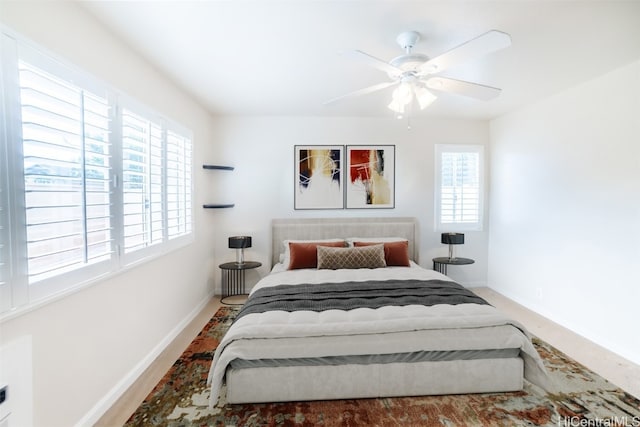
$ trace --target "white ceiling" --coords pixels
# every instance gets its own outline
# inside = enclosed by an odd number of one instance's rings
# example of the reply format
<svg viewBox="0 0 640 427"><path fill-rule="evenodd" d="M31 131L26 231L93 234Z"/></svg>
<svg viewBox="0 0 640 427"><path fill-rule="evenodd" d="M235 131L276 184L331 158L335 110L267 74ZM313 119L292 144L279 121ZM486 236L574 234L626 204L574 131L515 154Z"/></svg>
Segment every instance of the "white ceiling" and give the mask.
<svg viewBox="0 0 640 427"><path fill-rule="evenodd" d="M486 102L445 94L419 115L489 119L603 74L640 58L640 0L551 1L533 0L473 1L433 0L413 1L391 0L332 1L314 0L227 0L223 1L97 1L80 3L97 19L216 115L391 116L386 106L392 89L326 106L324 101L389 79L385 73L340 55L340 50L359 49L387 61L403 52L394 40L401 31L417 30L423 37L413 50L433 57L491 29L503 30L512 36L512 47L445 71L442 75L502 88L502 94L496 99Z"/></svg>

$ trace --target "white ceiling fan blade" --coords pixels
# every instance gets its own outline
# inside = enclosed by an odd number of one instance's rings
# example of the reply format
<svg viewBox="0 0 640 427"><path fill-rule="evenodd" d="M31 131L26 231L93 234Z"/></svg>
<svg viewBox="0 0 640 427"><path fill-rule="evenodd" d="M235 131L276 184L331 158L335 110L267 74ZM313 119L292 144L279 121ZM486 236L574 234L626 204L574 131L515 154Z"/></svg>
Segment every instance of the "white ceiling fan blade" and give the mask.
<svg viewBox="0 0 640 427"><path fill-rule="evenodd" d="M390 82L386 82L367 87L344 95L334 98L324 102L324 106L346 98L354 97L371 93L387 88L394 85L399 84L399 81L392 81Z"/></svg>
<svg viewBox="0 0 640 427"><path fill-rule="evenodd" d="M490 53L507 47L511 45L511 38L509 34L495 30L491 30L448 51L426 62L419 67L419 74L424 75L443 71L460 63L479 58Z"/></svg>
<svg viewBox="0 0 640 427"><path fill-rule="evenodd" d="M352 50L341 53L346 56L364 63L387 73L391 75L399 75L403 72L400 68L395 67L384 61L359 50Z"/></svg>
<svg viewBox="0 0 640 427"><path fill-rule="evenodd" d="M447 92L478 99L487 101L496 97L501 93L501 89L489 86L443 77L431 77L425 83L428 88L440 91Z"/></svg>

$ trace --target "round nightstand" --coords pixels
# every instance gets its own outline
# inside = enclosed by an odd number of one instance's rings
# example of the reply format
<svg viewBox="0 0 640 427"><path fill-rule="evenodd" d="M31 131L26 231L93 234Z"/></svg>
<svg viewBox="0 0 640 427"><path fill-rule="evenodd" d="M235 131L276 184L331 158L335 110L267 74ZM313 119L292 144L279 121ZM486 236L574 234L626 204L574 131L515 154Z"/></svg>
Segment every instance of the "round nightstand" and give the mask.
<svg viewBox="0 0 640 427"><path fill-rule="evenodd" d="M459 257L451 259L447 257L440 257L436 258L433 258L433 268L434 270L446 275L447 273L447 265L467 265L472 264L475 262L473 259L465 258L461 258Z"/></svg>
<svg viewBox="0 0 640 427"><path fill-rule="evenodd" d="M221 303L228 305L240 305L243 303L228 303L224 301L227 297L230 297L240 295L247 295L245 289L245 272L246 270L258 268L262 265L260 262L250 261L246 261L242 263L232 262L225 263L218 265L222 272L222 288Z"/></svg>

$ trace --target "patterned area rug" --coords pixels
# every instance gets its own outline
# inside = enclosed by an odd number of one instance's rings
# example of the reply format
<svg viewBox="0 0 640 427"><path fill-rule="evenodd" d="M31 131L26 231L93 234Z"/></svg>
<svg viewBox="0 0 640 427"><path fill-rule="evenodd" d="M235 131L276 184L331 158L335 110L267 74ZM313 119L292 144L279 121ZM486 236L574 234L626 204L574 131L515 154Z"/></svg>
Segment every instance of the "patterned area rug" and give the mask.
<svg viewBox="0 0 640 427"><path fill-rule="evenodd" d="M127 422L125 426L163 426L178 427L201 426L434 426L442 427L491 426L552 426L561 427L604 426L635 427L640 426L640 401L568 357L543 341L535 338L534 343L550 373L562 390L557 394L549 394L527 382L523 392L415 397L234 405L221 403L213 410L208 409L209 393L206 380L214 351L238 311L239 307L221 307Z"/></svg>

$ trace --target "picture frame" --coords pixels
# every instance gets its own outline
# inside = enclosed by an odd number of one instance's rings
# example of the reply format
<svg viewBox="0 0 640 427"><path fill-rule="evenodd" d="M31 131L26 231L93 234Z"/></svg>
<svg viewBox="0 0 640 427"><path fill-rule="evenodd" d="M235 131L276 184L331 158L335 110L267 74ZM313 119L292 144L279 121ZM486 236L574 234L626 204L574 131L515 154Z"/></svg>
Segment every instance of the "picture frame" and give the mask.
<svg viewBox="0 0 640 427"><path fill-rule="evenodd" d="M295 167L294 178L294 210L317 209L344 209L344 184L345 180L343 172L344 164L344 145L294 145L294 163Z"/></svg>
<svg viewBox="0 0 640 427"><path fill-rule="evenodd" d="M346 166L345 195L347 209L382 209L395 207L395 145L346 145Z"/></svg>

